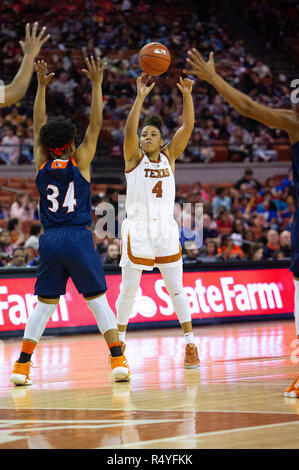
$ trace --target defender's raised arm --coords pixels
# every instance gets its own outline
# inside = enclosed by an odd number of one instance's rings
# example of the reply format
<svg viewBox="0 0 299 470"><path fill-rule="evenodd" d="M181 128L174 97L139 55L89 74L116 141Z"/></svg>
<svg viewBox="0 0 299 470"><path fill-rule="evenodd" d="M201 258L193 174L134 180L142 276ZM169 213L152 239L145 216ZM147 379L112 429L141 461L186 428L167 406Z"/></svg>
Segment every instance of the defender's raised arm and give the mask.
<svg viewBox="0 0 299 470"><path fill-rule="evenodd" d="M208 62L204 60L201 55L196 49L192 49L188 54L187 62L191 67L191 69L185 69L183 73L194 75L201 79L208 82L241 114L246 117L256 120L265 125L286 131L289 135L292 143L298 140L298 118L292 110L280 109L275 109L258 104L245 94L239 91L230 85L217 74L214 64L214 52L210 53Z"/></svg>
<svg viewBox="0 0 299 470"><path fill-rule="evenodd" d="M46 88L51 81L55 74L53 72L46 76L47 64L43 61L39 61L35 64L35 68L37 75L38 85L34 104L33 113L33 122L34 144L34 158L36 169L38 170L44 162L48 159L48 155L43 147L39 143L40 128L46 123Z"/></svg>
<svg viewBox="0 0 299 470"><path fill-rule="evenodd" d="M101 61L99 57L96 58L96 62L92 56L91 59L85 58L87 69L82 69L82 72L92 81L92 92L90 112L90 122L85 134L84 139L82 143L77 150L75 154L75 159L81 172L86 172L87 180L89 176L89 168L96 151L97 142L102 125L103 104L102 95L102 88L103 74L107 64L101 65Z"/></svg>
<svg viewBox="0 0 299 470"><path fill-rule="evenodd" d="M25 41L19 41L24 55L23 60L19 70L11 83L4 87L4 102L0 103L0 107L9 106L23 98L28 88L33 73L34 61L44 43L49 39L50 35L44 36L47 27L43 27L37 36L38 22L35 22L30 33L30 25L26 23Z"/></svg>

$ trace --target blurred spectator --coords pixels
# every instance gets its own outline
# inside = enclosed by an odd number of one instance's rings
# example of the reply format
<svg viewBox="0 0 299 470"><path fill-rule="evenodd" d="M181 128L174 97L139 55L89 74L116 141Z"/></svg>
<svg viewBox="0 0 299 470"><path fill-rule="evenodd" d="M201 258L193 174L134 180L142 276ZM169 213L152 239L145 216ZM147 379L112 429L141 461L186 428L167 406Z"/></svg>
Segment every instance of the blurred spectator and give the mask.
<svg viewBox="0 0 299 470"><path fill-rule="evenodd" d="M234 131L229 140L229 161L245 161L249 160L251 148L251 142L247 141L246 140L243 129L239 127L234 130Z"/></svg>
<svg viewBox="0 0 299 470"><path fill-rule="evenodd" d="M118 246L114 243L110 243L107 247L107 251L106 255L103 260L103 264L118 265L120 260L120 255Z"/></svg>
<svg viewBox="0 0 299 470"><path fill-rule="evenodd" d="M34 140L33 139L33 128L31 127L27 129L27 134L23 141L21 149L21 155L22 163L33 163L34 158L33 151Z"/></svg>
<svg viewBox="0 0 299 470"><path fill-rule="evenodd" d="M7 210L3 207L1 203L0 204L0 219L2 220L7 218Z"/></svg>
<svg viewBox="0 0 299 470"><path fill-rule="evenodd" d="M235 259L241 259L245 257L245 254L240 246L236 245L230 238L229 235L225 234L221 236L221 240L220 245L218 248L218 252L217 259L223 260L223 261Z"/></svg>
<svg viewBox="0 0 299 470"><path fill-rule="evenodd" d="M15 246L19 246L23 243L25 238L23 233L21 229L20 222L18 218L12 218L8 220L7 225L6 227L10 234L11 243Z"/></svg>
<svg viewBox="0 0 299 470"><path fill-rule="evenodd" d="M216 188L216 195L212 200L213 217L216 218L218 217L220 207L221 208L225 208L229 213L231 209L231 199L227 194L227 190L222 187L218 187L220 188Z"/></svg>
<svg viewBox="0 0 299 470"><path fill-rule="evenodd" d="M212 219L210 215L206 213L204 214L203 215L203 241L204 243L206 239L213 238L217 238L219 234L217 230L214 228L217 228L217 224L214 222L212 222Z"/></svg>
<svg viewBox="0 0 299 470"><path fill-rule="evenodd" d="M215 241L211 240L208 239L206 242L205 247L203 252L199 254L199 257L200 261L205 262L213 262L217 261L217 252L218 254L217 243L216 245Z"/></svg>
<svg viewBox="0 0 299 470"><path fill-rule="evenodd" d="M280 235L280 251L283 255L283 257L288 258L292 257L291 256L291 236L290 232L285 230L286 231L281 232Z"/></svg>
<svg viewBox="0 0 299 470"><path fill-rule="evenodd" d="M183 264L188 265L192 264L196 264L200 260L199 255L199 249L196 243L187 241L184 246L185 252L183 256Z"/></svg>
<svg viewBox="0 0 299 470"><path fill-rule="evenodd" d="M2 139L0 146L0 163L13 164L17 164L19 159L20 153L20 144L19 139L16 135L16 127L12 125L7 126L5 135Z"/></svg>
<svg viewBox="0 0 299 470"><path fill-rule="evenodd" d="M17 106L13 106L12 110L10 111L12 112L7 115L6 115L5 119L11 123L12 125L16 127L21 123L25 121L25 117L21 114L19 113L19 109Z"/></svg>
<svg viewBox="0 0 299 470"><path fill-rule="evenodd" d="M35 253L37 253L39 248L39 238L42 232L42 226L39 224L32 224L31 229L30 227L30 232L29 236L24 245L25 248L29 248L33 249Z"/></svg>
<svg viewBox="0 0 299 470"><path fill-rule="evenodd" d="M29 266L26 264L26 260L25 251L23 248L19 247L13 250L12 259L5 267L6 268L24 268Z"/></svg>
<svg viewBox="0 0 299 470"><path fill-rule="evenodd" d="M190 195L195 194L200 194L200 196L203 202L209 202L209 195L203 188L201 182L197 181L193 183L192 182L190 193Z"/></svg>
<svg viewBox="0 0 299 470"><path fill-rule="evenodd" d="M265 129L261 129L259 132L259 136L254 139L253 150L253 154L255 158L255 160L260 161L258 160L265 161L273 161L277 160L277 152L273 149L271 147L274 141L272 137L267 133Z"/></svg>
<svg viewBox="0 0 299 470"><path fill-rule="evenodd" d="M16 194L15 200L10 209L10 217L13 218L17 218L21 220L33 220L34 216L32 209L32 205L29 202L29 197L28 193L21 192Z"/></svg>
<svg viewBox="0 0 299 470"><path fill-rule="evenodd" d="M255 243L251 245L250 246L247 255L247 259L251 261L258 261L262 259L263 259L263 249L264 245L261 243Z"/></svg>
<svg viewBox="0 0 299 470"><path fill-rule="evenodd" d="M256 188L254 189L260 190L262 186L261 186L260 182L253 178L253 171L249 168L245 170L244 175L240 180L238 180L234 186L235 189L240 189L241 186L244 186L249 189L252 188Z"/></svg>
<svg viewBox="0 0 299 470"><path fill-rule="evenodd" d="M232 226L232 233L230 238L234 243L234 244L238 246L242 246L243 242L243 238L245 234L246 231L242 220L240 219L235 219Z"/></svg>
<svg viewBox="0 0 299 470"><path fill-rule="evenodd" d="M12 256L14 246L11 242L10 232L8 230L4 229L0 232L0 252L3 253L8 254L6 255Z"/></svg>
<svg viewBox="0 0 299 470"><path fill-rule="evenodd" d="M56 95L61 98L62 101L65 100L68 104L73 105L74 99L74 90L77 86L77 84L74 78L70 78L67 72L61 72L58 79L52 82L49 86L50 91Z"/></svg>
<svg viewBox="0 0 299 470"><path fill-rule="evenodd" d="M216 221L217 223L217 229L220 234L230 234L232 229L232 223L231 219L230 214L226 209L220 209L219 214L219 215Z"/></svg>
<svg viewBox="0 0 299 470"><path fill-rule="evenodd" d="M264 248L263 255L263 259L276 258L277 254L280 250L280 240L278 232L275 230L269 230L267 234L267 243L265 247Z"/></svg>

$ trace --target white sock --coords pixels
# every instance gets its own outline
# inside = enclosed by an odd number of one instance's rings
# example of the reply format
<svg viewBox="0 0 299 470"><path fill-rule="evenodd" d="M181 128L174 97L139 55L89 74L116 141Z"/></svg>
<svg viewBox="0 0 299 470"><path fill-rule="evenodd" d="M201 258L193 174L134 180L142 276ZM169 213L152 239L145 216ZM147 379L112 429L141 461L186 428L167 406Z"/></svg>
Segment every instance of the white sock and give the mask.
<svg viewBox="0 0 299 470"><path fill-rule="evenodd" d="M38 343L45 329L47 323L50 318L54 313L57 307L57 304L50 304L42 302L39 299L36 306L29 316L26 325L24 333L24 338L33 340Z"/></svg>
<svg viewBox="0 0 299 470"><path fill-rule="evenodd" d="M189 333L184 334L185 341L185 345L190 344L194 344L194 336L193 332Z"/></svg>
<svg viewBox="0 0 299 470"><path fill-rule="evenodd" d="M124 343L125 343L126 331L122 332L118 331L119 340Z"/></svg>
<svg viewBox="0 0 299 470"><path fill-rule="evenodd" d="M299 281L294 279L295 290L294 299L294 311L295 323L297 337L299 334Z"/></svg>

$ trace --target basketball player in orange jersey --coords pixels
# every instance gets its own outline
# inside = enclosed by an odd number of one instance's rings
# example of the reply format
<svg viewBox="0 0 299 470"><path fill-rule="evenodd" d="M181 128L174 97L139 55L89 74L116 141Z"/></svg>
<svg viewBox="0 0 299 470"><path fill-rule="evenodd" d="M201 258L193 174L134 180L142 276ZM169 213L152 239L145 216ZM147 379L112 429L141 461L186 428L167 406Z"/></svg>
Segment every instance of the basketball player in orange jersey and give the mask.
<svg viewBox="0 0 299 470"><path fill-rule="evenodd" d="M140 114L146 97L156 84L147 85L151 76L142 73L137 80L137 95L125 125L124 146L125 170L127 182L126 210L127 216L122 225L122 245L120 265L122 269L122 282L119 296L116 303L119 338L125 349L125 335L129 318L132 313L136 294L139 286L142 270L150 271L155 266L159 268L184 333L185 341L185 368L195 368L199 366L198 352L193 337L191 316L188 298L184 290L182 281L183 277L182 260L178 226L174 218L175 184L174 173L176 160L186 148L194 126L194 109L192 95L192 80L180 78L177 85L183 96L183 106L182 123L168 144L164 145L161 119L155 115L148 116L143 123L139 141L138 134Z"/></svg>
<svg viewBox="0 0 299 470"><path fill-rule="evenodd" d="M196 49L192 49L188 54L187 63L191 66L191 70L184 70L185 74L190 74L208 82L241 114L246 117L253 119L267 126L283 130L288 133L292 149L292 161L293 179L297 195L299 197L299 105L292 103L292 110L280 109L275 109L261 105L254 101L245 94L235 89L231 86L216 73L214 63L214 55L211 51L208 62L204 61L201 55ZM298 207L294 219L292 229L292 250L290 270L293 272L293 276L295 288L294 305L294 311L296 331L299 340L299 224ZM290 386L285 391L284 395L287 397L295 397L299 398L299 375Z"/></svg>
<svg viewBox="0 0 299 470"><path fill-rule="evenodd" d="M46 64L42 61L37 63L38 87L33 110L34 142L34 159L37 172L36 183L40 196L40 217L44 232L40 238L39 247L40 260L38 264L35 291L38 300L36 306L29 316L25 328L20 356L15 363L11 378L11 382L17 385L31 385L32 381L29 375L32 354L42 335L49 319L55 312L60 296L65 294L68 278L72 279L78 291L85 299L88 307L94 314L100 331L104 337L110 352L111 373L114 381L128 381L130 374L126 359L122 352L118 334L116 318L108 303L106 296L107 287L99 253L94 245L90 228L92 221L91 212L90 165L95 153L99 134L102 124L102 84L104 67L100 63L100 59L90 61L86 58L87 69L82 70L92 82L92 94L90 112L90 122L81 145L77 149L74 142L74 127L71 121L61 116L46 120L45 89L55 74L46 75Z"/></svg>
<svg viewBox="0 0 299 470"><path fill-rule="evenodd" d="M10 106L23 98L28 88L33 73L34 65L34 61L44 43L49 39L50 35L44 36L47 27L43 27L37 36L38 22L35 22L30 34L30 25L26 23L25 37L25 41L19 41L24 55L23 60L18 72L11 83L5 86L3 91L0 89L0 108L7 106Z"/></svg>

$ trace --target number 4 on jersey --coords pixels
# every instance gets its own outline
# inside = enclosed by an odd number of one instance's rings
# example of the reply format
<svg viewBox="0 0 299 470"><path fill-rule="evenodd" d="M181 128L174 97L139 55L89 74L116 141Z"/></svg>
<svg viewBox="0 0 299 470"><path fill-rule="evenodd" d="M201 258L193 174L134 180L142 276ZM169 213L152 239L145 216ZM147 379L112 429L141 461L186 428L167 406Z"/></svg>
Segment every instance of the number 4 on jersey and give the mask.
<svg viewBox="0 0 299 470"><path fill-rule="evenodd" d="M152 191L152 193L156 194L157 199L158 198L162 198L163 191L162 188L162 181L159 181L154 187Z"/></svg>
<svg viewBox="0 0 299 470"><path fill-rule="evenodd" d="M73 181L69 184L68 189L63 203L63 207L67 207L68 208L67 213L74 212L74 207L76 204L76 200L74 196L74 183Z"/></svg>

